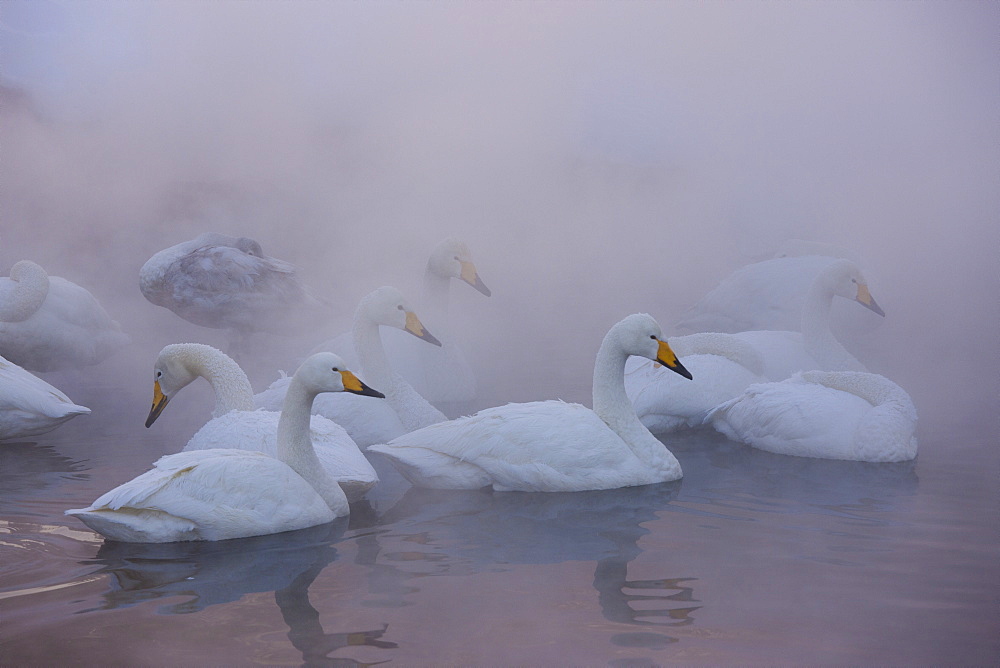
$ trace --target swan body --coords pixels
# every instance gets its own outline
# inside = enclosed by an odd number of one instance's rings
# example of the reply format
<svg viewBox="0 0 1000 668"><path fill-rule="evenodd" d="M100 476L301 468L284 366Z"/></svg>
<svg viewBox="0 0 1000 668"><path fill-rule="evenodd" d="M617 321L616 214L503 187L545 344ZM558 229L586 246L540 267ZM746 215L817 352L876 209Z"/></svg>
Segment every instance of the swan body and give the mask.
<svg viewBox="0 0 1000 668"><path fill-rule="evenodd" d="M782 381L752 385L740 396L718 406L707 416L707 421L727 437L773 453L810 457L877 462L899 462L913 459L918 452L915 434L916 410L908 394L897 385L881 375L859 372L836 372L808 371Z"/></svg>
<svg viewBox="0 0 1000 668"><path fill-rule="evenodd" d="M229 330L238 337L257 332L285 333L290 330L295 317L303 314L314 315L326 311L300 281L292 264L263 254L260 244L252 239L205 232L196 238L160 251L152 256L140 269L140 290L147 300L172 311L185 320L204 327Z"/></svg>
<svg viewBox="0 0 1000 668"><path fill-rule="evenodd" d="M150 427L174 396L197 377L205 378L215 390L216 404L212 418L195 433L184 447L184 451L226 448L260 452L275 458L278 454L277 435L281 412L254 409L252 388L246 375L236 362L220 351L206 344L168 344L160 353L154 366L154 402L145 426ZM342 427L326 418L314 415L310 418L310 437L318 459L329 478L337 482L351 501L358 500L379 481L377 474L362 452ZM379 403L367 398L345 392L363 402Z"/></svg>
<svg viewBox="0 0 1000 668"><path fill-rule="evenodd" d="M430 325L441 343L440 347L426 346L399 331L387 330L382 334L387 355L393 367L419 394L432 403L473 401L477 393L477 384L474 371L454 337L450 326L449 295L452 281L462 281L487 297L492 294L479 276L466 243L449 237L438 244L429 256L424 275L424 287L421 313Z"/></svg>
<svg viewBox="0 0 1000 668"><path fill-rule="evenodd" d="M744 266L734 272L689 309L677 325L678 330L696 332L726 332L733 333L750 330L793 331L798 330L810 285L823 270L839 259L847 259L858 264L853 254L848 250L828 244L791 240L771 259ZM831 326L839 336L857 337L866 334L881 324L881 318L838 298L831 306Z"/></svg>
<svg viewBox="0 0 1000 668"><path fill-rule="evenodd" d="M131 341L88 290L64 278L48 275L42 266L24 259L12 266L9 278L0 278L0 353L11 362L30 370L43 372L94 365L99 363Z"/></svg>
<svg viewBox="0 0 1000 668"><path fill-rule="evenodd" d="M683 428L701 426L708 411L723 402L740 394L750 385L763 380L763 359L754 347L730 334L718 333L703 333L669 338L670 346L693 376L694 380L685 380L674 374L663 374L655 362L639 357L629 357L625 367L625 389L641 422L653 433L667 433Z"/></svg>
<svg viewBox="0 0 1000 668"><path fill-rule="evenodd" d="M639 355L658 362L683 375L690 375L672 352L655 320L646 314L634 314L617 323L604 338L594 367L593 410L575 404L553 401L512 404L480 411L476 414L417 430L386 443L373 445L368 450L384 454L411 483L420 487L467 489L489 486L498 491L577 491L616 488L676 480L683 474L676 459L640 422L626 396L623 377L627 356Z"/></svg>
<svg viewBox="0 0 1000 668"><path fill-rule="evenodd" d="M352 329L353 348L358 357L361 378L382 390L386 397L386 402L367 402L363 405L342 395L320 398L314 405L314 411L342 425L360 447L386 441L418 428L447 420L446 416L428 402L390 366L380 338L380 326L392 327L406 332L429 343L438 345L437 339L426 330L401 293L395 288L384 286L363 297L356 309ZM256 405L266 408L280 400L288 383L287 378L279 378L267 390L256 397ZM343 339L336 339L320 346L341 354L337 344Z"/></svg>
<svg viewBox="0 0 1000 668"><path fill-rule="evenodd" d="M856 265L848 260L840 259L831 263L820 272L811 285L801 316L801 331L770 331L756 330L736 333L732 335L755 348L764 362L764 378L775 381L787 378L797 371L814 370L845 371L866 371L865 367L840 343L830 328L830 311L835 295L854 300L880 316L885 314L872 297L865 278Z"/></svg>
<svg viewBox="0 0 1000 668"><path fill-rule="evenodd" d="M109 539L126 542L167 542L197 540L220 540L288 531L323 524L349 513L348 500L339 486L329 479L317 459L309 438L309 412L312 401L318 392L356 392L380 396L345 369L342 360L329 352L308 358L295 374L284 404L278 431L278 458L240 449L217 449L190 451L160 457L151 470L97 498L88 508L67 510L65 514L77 517L86 525Z"/></svg>
<svg viewBox="0 0 1000 668"><path fill-rule="evenodd" d="M0 356L0 441L39 435L52 430L73 417L91 413L90 409L73 403L66 395L53 386Z"/></svg>

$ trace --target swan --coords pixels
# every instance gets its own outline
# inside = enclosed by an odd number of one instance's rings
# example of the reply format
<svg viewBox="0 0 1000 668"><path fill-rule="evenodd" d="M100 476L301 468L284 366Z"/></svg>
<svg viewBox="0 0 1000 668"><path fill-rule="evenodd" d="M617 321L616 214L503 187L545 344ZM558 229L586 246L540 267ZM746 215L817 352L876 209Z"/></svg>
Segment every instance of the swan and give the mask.
<svg viewBox="0 0 1000 668"><path fill-rule="evenodd" d="M917 415L912 400L902 388L883 376L864 372L843 371L839 372L807 371L782 381L752 385L741 395L722 404L711 411L705 420L727 437L773 453L809 457L877 462L898 462L914 459L917 453L915 433Z"/></svg>
<svg viewBox="0 0 1000 668"><path fill-rule="evenodd" d="M166 345L160 352L154 365L154 398L145 426L150 427L177 393L198 377L206 379L215 391L216 403L212 418L195 433L182 450L186 451L231 448L261 452L273 457L278 455L277 435L280 413L275 411L255 410L253 392L247 376L237 363L220 350L204 344L183 343ZM326 418L313 415L310 422L311 438L317 457L329 477L338 482L350 501L358 500L379 481L377 473L344 429ZM378 403L366 398L359 401Z"/></svg>
<svg viewBox="0 0 1000 668"><path fill-rule="evenodd" d="M424 274L424 286L421 313L432 327L442 345L438 347L426 346L400 332L389 330L383 333L383 342L393 368L425 398L433 403L472 401L477 393L476 376L461 349L450 335L448 303L451 283L455 280L466 283L488 298L492 291L482 282L466 244L454 238L446 238L434 248L428 260Z"/></svg>
<svg viewBox="0 0 1000 668"><path fill-rule="evenodd" d="M371 396L382 396L346 370L341 359L332 353L322 353L306 358L291 380L278 426L278 458L242 449L219 449L187 451L161 457L150 470L101 496L90 507L65 511L108 539L126 542L168 542L198 540L219 540L283 532L323 524L350 513L348 501L341 487L331 480L317 458L309 436L311 403L319 392L349 392Z"/></svg>
<svg viewBox="0 0 1000 668"><path fill-rule="evenodd" d="M696 427L701 425L707 412L721 403L740 394L751 384L763 381L763 359L752 346L730 334L720 333L700 333L679 337L670 337L668 341L675 353L695 378L685 381L673 374L663 374L655 362L638 357L629 357L625 367L625 384L626 392L642 424L654 433L667 433L686 427Z"/></svg>
<svg viewBox="0 0 1000 668"><path fill-rule="evenodd" d="M864 365L851 355L837 339L830 328L830 310L835 295L856 301L880 316L884 316L884 312L871 295L865 278L856 265L848 260L840 259L830 264L820 272L810 287L801 317L801 332L755 330L736 333L735 337L753 346L764 360L764 376L767 380L778 381L789 377L795 372L815 369L833 371L866 371Z"/></svg>
<svg viewBox="0 0 1000 668"><path fill-rule="evenodd" d="M440 345L437 339L426 330L419 318L396 287L383 286L366 295L359 303L354 316L352 331L353 348L358 357L361 377L367 382L382 388L386 396L386 402L366 402L362 405L353 397L346 395L334 395L318 398L312 410L343 426L360 447L383 442L427 425L447 420L446 416L428 402L408 383L391 368L380 339L380 325L400 329L428 343ZM272 383L267 390L255 397L256 406L268 408L281 401L288 383L287 377L282 377ZM322 344L318 348L340 352L345 340L341 337Z"/></svg>
<svg viewBox="0 0 1000 668"><path fill-rule="evenodd" d="M809 287L820 272L840 258L860 264L851 251L831 244L790 239L771 259L747 265L734 272L695 304L676 325L677 330L695 332L726 332L733 333L750 330L798 330ZM857 338L865 335L881 324L881 318L838 298L831 307L831 326L840 337Z"/></svg>
<svg viewBox="0 0 1000 668"><path fill-rule="evenodd" d="M9 361L29 370L42 372L96 365L130 342L129 338L88 290L64 278L49 275L42 266L23 259L11 268L9 278L0 278L0 353Z"/></svg>
<svg viewBox="0 0 1000 668"><path fill-rule="evenodd" d="M609 489L677 480L683 475L678 461L640 422L626 395L623 376L628 355L637 355L653 360L690 379L691 375L663 339L659 324L648 314L632 314L613 326L606 335L597 354L593 378L593 411L578 404L550 401L514 404L483 410L476 414L421 429L382 444L371 445L367 450L384 454L411 483L420 487L472 489L490 486L497 491L536 491L555 492Z"/></svg>
<svg viewBox="0 0 1000 668"><path fill-rule="evenodd" d="M259 243L253 239L212 233L204 233L196 238L157 252L142 267L139 275L141 292L149 302L168 309L187 321L204 327L229 330L234 350L242 345L247 335L258 332L288 333L296 316L310 316L316 318L327 315L325 305L312 296L296 275L296 268L290 263L264 255Z"/></svg>
<svg viewBox="0 0 1000 668"><path fill-rule="evenodd" d="M91 412L89 408L75 404L63 393L53 386L0 356L0 441L38 435L51 431L66 421L78 415L85 415Z"/></svg>

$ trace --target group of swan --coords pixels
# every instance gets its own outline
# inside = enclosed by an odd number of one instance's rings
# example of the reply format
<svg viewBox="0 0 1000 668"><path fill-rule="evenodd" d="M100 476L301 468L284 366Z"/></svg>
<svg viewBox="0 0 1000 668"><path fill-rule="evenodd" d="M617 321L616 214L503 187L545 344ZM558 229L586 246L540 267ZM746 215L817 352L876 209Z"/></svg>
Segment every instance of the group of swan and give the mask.
<svg viewBox="0 0 1000 668"><path fill-rule="evenodd" d="M150 470L99 497L88 508L67 510L66 514L78 517L86 525L110 539L127 542L167 542L193 540L220 540L288 531L326 523L349 514L349 501L340 485L332 479L318 458L310 437L310 406L320 392L346 392L377 397L383 396L348 371L340 358L331 353L319 353L308 358L292 377L274 436L276 457L248 449L224 448L189 450L161 457ZM151 414L155 418L164 401L161 392ZM266 434L257 439L262 443L273 436Z"/></svg>
<svg viewBox="0 0 1000 668"><path fill-rule="evenodd" d="M151 426L175 393L201 375L211 383L216 393L216 412L179 453L159 459L153 469L107 493L85 509L67 511L110 539L129 541L215 540L303 528L348 514L348 502L361 497L379 479L358 446L386 457L413 485L433 488L555 492L610 489L676 480L683 474L676 458L652 433L709 423L729 437L772 452L804 456L881 461L909 459L916 455L915 409L904 391L889 380L870 373L840 344L830 330L829 314L835 296L846 297L883 316L858 267L849 260L827 258L813 279L800 308L800 332L781 330L701 333L665 340L657 322L647 314L631 314L608 330L595 359L592 409L559 401L507 404L450 421L394 369L379 332L383 326L423 340L418 349L442 350L441 341L432 336L398 290L383 286L362 299L355 312L348 346L343 337L320 346L355 356L363 379L385 393L375 391L348 371L342 357L330 351L314 352L291 378L282 376L256 398L240 366L218 350L198 344L174 344L163 349L154 367L154 401L145 426ZM434 252L425 277L429 295L446 294L450 279L459 278L488 295L463 245L448 239ZM226 248L256 258L246 240L232 240ZM384 397L380 403L350 394ZM217 250L207 254L215 259L231 252Z"/></svg>
<svg viewBox="0 0 1000 668"><path fill-rule="evenodd" d="M394 328L424 341L423 346L440 345L439 341L425 329L420 319L397 289L389 286L383 286L364 297L356 308L351 335L353 343L349 348L356 356L362 378L385 392L386 400L377 408L365 406L365 410L359 410L355 398L343 395L326 395L317 399L312 410L343 426L359 446L381 443L418 428L447 420L446 416L434 407L391 367L381 340L380 327ZM282 403L290 379L284 377L277 380L266 390L256 397L257 406L274 410ZM326 343L320 347L339 353L345 347L342 338Z"/></svg>
<svg viewBox="0 0 1000 668"><path fill-rule="evenodd" d="M90 409L73 403L62 391L27 370L44 372L95 365L129 342L129 338L88 290L66 279L50 275L37 263L22 259L11 268L9 277L0 277L0 441L33 436L49 432L73 417L90 413Z"/></svg>
<svg viewBox="0 0 1000 668"><path fill-rule="evenodd" d="M688 387L680 387L674 378L655 373L651 362L632 360L626 368L626 388L642 423L657 434L708 423L733 440L778 453L802 456L879 462L909 460L916 456L915 424L917 415L909 396L899 386L880 375L871 373L839 343L831 328L831 312L837 296L857 302L879 316L884 316L859 268L850 260L825 257L815 264L816 273L798 308L800 331L752 330L733 333L702 333L671 339L676 351L697 377ZM767 318L768 308L760 312Z"/></svg>

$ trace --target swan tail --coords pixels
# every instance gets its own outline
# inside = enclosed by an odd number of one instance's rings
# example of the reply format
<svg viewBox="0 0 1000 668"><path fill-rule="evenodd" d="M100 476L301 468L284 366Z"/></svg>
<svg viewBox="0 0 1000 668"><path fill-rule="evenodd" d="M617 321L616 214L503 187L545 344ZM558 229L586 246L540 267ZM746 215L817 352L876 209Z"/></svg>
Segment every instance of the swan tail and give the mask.
<svg viewBox="0 0 1000 668"><path fill-rule="evenodd" d="M125 542L159 543L167 542L202 540L197 525L189 520L172 515L164 511L152 509L139 509L126 507L116 510L92 507L83 509L73 509L65 511L66 515L76 517L91 529L111 540Z"/></svg>

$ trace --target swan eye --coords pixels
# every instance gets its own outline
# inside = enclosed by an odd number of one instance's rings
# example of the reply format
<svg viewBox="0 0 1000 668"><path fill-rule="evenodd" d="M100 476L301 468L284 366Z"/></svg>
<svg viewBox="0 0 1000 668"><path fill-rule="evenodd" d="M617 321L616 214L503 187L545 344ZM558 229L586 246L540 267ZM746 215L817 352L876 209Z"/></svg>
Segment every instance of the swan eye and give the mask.
<svg viewBox="0 0 1000 668"><path fill-rule="evenodd" d="M334 372L339 372L339 369L336 367L332 367L331 371L332 370Z"/></svg>
<svg viewBox="0 0 1000 668"><path fill-rule="evenodd" d="M404 309L403 305L399 305L398 304L397 309L403 311L401 310L405 310Z"/></svg>
<svg viewBox="0 0 1000 668"><path fill-rule="evenodd" d="M657 340L657 339L656 335L650 335L650 338L653 340Z"/></svg>
<svg viewBox="0 0 1000 668"><path fill-rule="evenodd" d="M163 374L162 371L158 370L156 372L156 377L157 379L161 378Z"/></svg>
<svg viewBox="0 0 1000 668"><path fill-rule="evenodd" d="M852 283L857 284L857 280L853 278L851 279Z"/></svg>

